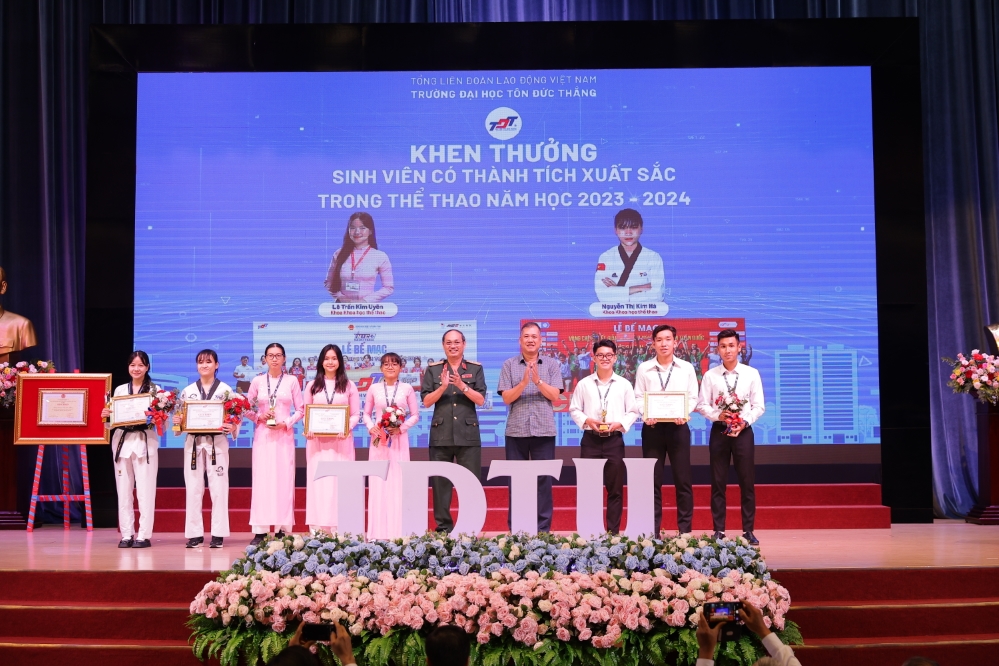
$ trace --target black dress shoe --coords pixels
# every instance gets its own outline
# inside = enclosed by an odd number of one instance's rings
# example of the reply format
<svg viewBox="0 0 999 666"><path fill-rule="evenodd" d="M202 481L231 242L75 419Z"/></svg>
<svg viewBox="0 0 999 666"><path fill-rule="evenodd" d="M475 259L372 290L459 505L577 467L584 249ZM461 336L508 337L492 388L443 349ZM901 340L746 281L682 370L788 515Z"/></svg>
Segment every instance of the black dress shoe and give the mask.
<svg viewBox="0 0 999 666"><path fill-rule="evenodd" d="M128 539L122 539L119 543L117 548L132 548L134 543L134 539L130 538Z"/></svg>
<svg viewBox="0 0 999 666"><path fill-rule="evenodd" d="M202 545L204 541L203 537L195 537L187 540L186 548L195 548Z"/></svg>
<svg viewBox="0 0 999 666"><path fill-rule="evenodd" d="M283 531L279 531L275 533L274 537L277 539L281 539L285 537L285 533Z"/></svg>
<svg viewBox="0 0 999 666"><path fill-rule="evenodd" d="M249 545L257 546L263 541L266 536L265 534L255 534Z"/></svg>
<svg viewBox="0 0 999 666"><path fill-rule="evenodd" d="M147 539L145 540L136 540L132 546L132 548L147 548L151 547L151 542Z"/></svg>
<svg viewBox="0 0 999 666"><path fill-rule="evenodd" d="M714 531L712 536L716 540L721 540L725 539L725 533L722 531L716 531L718 530Z"/></svg>
<svg viewBox="0 0 999 666"><path fill-rule="evenodd" d="M749 543L750 545L755 546L759 546L759 540L755 536L753 532L749 531L744 533L743 536Z"/></svg>
<svg viewBox="0 0 999 666"><path fill-rule="evenodd" d="M210 548L223 548L223 537L212 536L210 544Z"/></svg>

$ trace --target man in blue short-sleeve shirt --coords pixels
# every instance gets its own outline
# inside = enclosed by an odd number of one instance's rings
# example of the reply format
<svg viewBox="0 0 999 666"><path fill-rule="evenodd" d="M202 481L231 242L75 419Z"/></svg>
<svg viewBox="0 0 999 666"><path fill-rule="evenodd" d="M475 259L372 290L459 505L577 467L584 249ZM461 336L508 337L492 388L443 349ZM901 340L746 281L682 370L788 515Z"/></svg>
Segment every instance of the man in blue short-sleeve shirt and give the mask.
<svg viewBox="0 0 999 666"><path fill-rule="evenodd" d="M508 460L554 460L556 436L553 403L563 391L563 383L559 363L553 358L540 355L541 333L538 323L529 322L520 327L520 354L505 361L500 372L498 392L509 409L505 433L505 451ZM538 532L550 531L553 511L552 488L552 476L543 476L538 479Z"/></svg>

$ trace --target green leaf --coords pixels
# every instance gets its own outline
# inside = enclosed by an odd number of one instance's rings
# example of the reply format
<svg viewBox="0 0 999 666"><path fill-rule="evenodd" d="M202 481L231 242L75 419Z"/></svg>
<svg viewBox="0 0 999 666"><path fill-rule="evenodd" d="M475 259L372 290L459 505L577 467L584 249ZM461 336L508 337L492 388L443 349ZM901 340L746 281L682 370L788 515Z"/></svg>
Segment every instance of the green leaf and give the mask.
<svg viewBox="0 0 999 666"><path fill-rule="evenodd" d="M283 649L283 647L280 634L272 631L266 635L261 644L261 656L266 664Z"/></svg>
<svg viewBox="0 0 999 666"><path fill-rule="evenodd" d="M243 635L235 632L229 639L219 658L221 666L238 666L239 660L239 649L243 641Z"/></svg>

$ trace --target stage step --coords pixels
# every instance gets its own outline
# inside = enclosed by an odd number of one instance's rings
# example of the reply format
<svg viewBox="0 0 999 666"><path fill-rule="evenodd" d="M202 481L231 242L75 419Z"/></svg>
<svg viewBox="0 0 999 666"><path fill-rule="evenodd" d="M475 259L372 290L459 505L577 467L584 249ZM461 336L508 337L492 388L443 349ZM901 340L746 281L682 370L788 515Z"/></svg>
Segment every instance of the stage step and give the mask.
<svg viewBox="0 0 999 666"><path fill-rule="evenodd" d="M127 639L128 640L39 638L18 639L0 638L0 658L11 664L34 664L38 665L61 664L76 666L154 666L205 666L194 656L191 646L187 641L149 640Z"/></svg>
<svg viewBox="0 0 999 666"><path fill-rule="evenodd" d="M203 571L3 571L4 586L0 586L0 660L12 664L72 664L76 666L142 666L199 665L188 642L190 631L186 626L191 601L206 583L216 577L217 572Z"/></svg>
<svg viewBox="0 0 999 666"><path fill-rule="evenodd" d="M999 568L820 570L775 571L772 575L791 591L792 605L788 617L798 623L807 644L796 649L801 661L812 666L831 666L845 663L867 666L902 663L909 657L919 655L944 663L999 663Z"/></svg>
<svg viewBox="0 0 999 666"><path fill-rule="evenodd" d="M873 484L845 484L817 485L799 484L795 485L760 485L756 487L757 501L756 529L886 529L890 527L890 509L880 504L880 486ZM185 488L162 488L157 491L154 531L163 532L183 532L185 520ZM570 532L575 529L575 487L555 486L552 530ZM485 487L488 509L484 531L497 532L507 530L508 510L508 490L504 487ZM250 488L231 488L229 498L230 529L237 532L249 530ZM694 486L694 531L710 531L712 527L709 486ZM740 492L737 485L726 488L727 507L726 526L730 533L741 532ZM663 486L663 530L676 530L675 494L673 486ZM296 488L295 531L305 531L305 488ZM203 519L206 535L210 532L210 497L206 489L203 504ZM452 515L456 516L459 503L455 495L452 501ZM432 509L428 514L428 525L433 526ZM626 508L622 525L626 524L627 512Z"/></svg>
<svg viewBox="0 0 999 666"><path fill-rule="evenodd" d="M999 652L999 568L880 569L778 570L773 575L790 590L793 602L788 617L799 624L807 644L795 649L802 663L810 666L902 664L909 656L922 655L942 663L993 664ZM70 663L76 666L198 664L187 643L187 607L195 595L217 573L205 571L3 571L5 585L0 588L0 659L13 663Z"/></svg>

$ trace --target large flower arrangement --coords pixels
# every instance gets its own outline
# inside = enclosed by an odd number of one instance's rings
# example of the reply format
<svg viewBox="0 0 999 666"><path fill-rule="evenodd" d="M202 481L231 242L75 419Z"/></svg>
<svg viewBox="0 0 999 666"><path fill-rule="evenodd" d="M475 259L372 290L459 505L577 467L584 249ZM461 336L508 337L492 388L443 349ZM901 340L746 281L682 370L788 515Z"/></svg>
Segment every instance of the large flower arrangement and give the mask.
<svg viewBox="0 0 999 666"><path fill-rule="evenodd" d="M16 403L16 383L18 374L25 373L55 373L56 369L52 361L35 360L30 362L26 361L18 362L12 366L8 363L0 363L0 408L10 408Z"/></svg>
<svg viewBox="0 0 999 666"><path fill-rule="evenodd" d="M636 666L642 662L694 664L697 653L695 627L704 602L743 599L764 610L765 622L787 643L801 642L797 627L785 618L790 602L788 591L771 579L761 555L743 540L684 537L635 541L609 536L594 540L553 535L449 538L436 534L390 541L366 541L321 534L269 540L253 548L201 591L191 605L194 651L199 657L216 656L224 666L268 660L284 647L299 622L342 622L355 637L355 651L362 666L423 666L423 635L439 623L457 625L475 637L472 666L506 666L511 659L519 666L553 666L577 664L600 666ZM754 635L723 645L717 663L749 665L766 653ZM334 663L326 645L316 650L325 663Z"/></svg>
<svg viewBox="0 0 999 666"><path fill-rule="evenodd" d="M951 365L952 369L948 384L956 393L970 393L982 402L996 404L999 399L999 358L989 354L984 354L976 349L971 352L970 357L966 357L962 354L958 354L956 360L946 358L942 359Z"/></svg>

